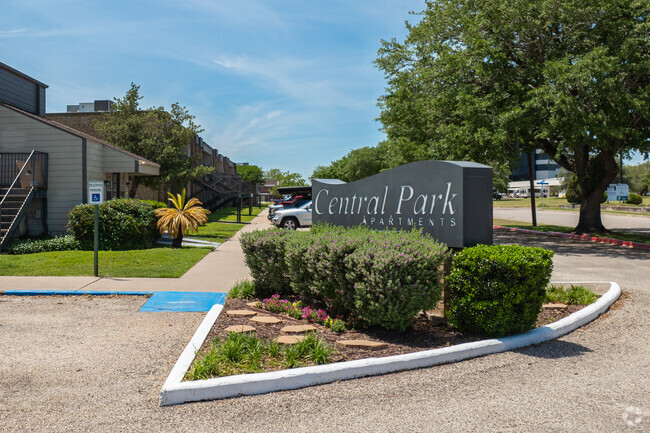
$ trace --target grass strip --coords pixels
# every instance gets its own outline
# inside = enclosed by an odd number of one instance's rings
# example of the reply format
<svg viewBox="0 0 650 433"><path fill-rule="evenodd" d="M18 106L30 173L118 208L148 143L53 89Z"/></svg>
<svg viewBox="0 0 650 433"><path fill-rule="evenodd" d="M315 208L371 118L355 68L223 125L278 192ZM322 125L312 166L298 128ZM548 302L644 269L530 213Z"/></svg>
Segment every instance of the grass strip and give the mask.
<svg viewBox="0 0 650 433"><path fill-rule="evenodd" d="M208 216L208 222L214 222L224 221L237 222L237 207L228 207L216 211L209 215ZM249 207L242 208L241 221L244 222L250 222L265 209L268 205L265 204L260 208L253 206L251 215L249 215Z"/></svg>
<svg viewBox="0 0 650 433"><path fill-rule="evenodd" d="M143 250L115 251L99 251L98 257L99 265L99 275L105 277L119 277L178 278L212 250L208 248L183 248L179 249L165 248L154 248ZM93 251L59 251L19 255L0 255L0 276L93 276L94 268Z"/></svg>
<svg viewBox="0 0 650 433"><path fill-rule="evenodd" d="M192 234L191 237L197 239L220 243L222 243L229 239L238 231L244 227L245 223L249 222L263 211L267 205L265 205L261 208L253 207L251 216L248 215L248 208L242 209L241 223L236 223L237 217L237 210L234 206L218 210L213 213L208 215L208 222L199 228L198 234Z"/></svg>
<svg viewBox="0 0 650 433"><path fill-rule="evenodd" d="M565 289L561 287L551 286L546 289L546 294L545 303L560 303L570 305L588 305L596 301L598 296L591 291L580 285L571 285L569 289Z"/></svg>
<svg viewBox="0 0 650 433"><path fill-rule="evenodd" d="M560 206L567 206L571 205L566 198L549 197L551 198L535 198L536 208L543 208L553 210L579 210L579 205L574 209L561 208ZM515 208L524 207L531 208L531 198L504 198L500 200L493 200L493 207ZM635 205L622 202L616 202L602 203L601 206L608 206L606 205L628 207L632 209L642 206L650 206L650 197L644 195L642 205ZM602 209L601 212L625 212L623 211L613 211ZM634 214L638 214L638 212L629 212Z"/></svg>
<svg viewBox="0 0 650 433"><path fill-rule="evenodd" d="M494 219L493 224L506 227L520 228L525 229L543 232L554 231L552 232L568 233L572 233L573 227L562 226L546 224L539 224L536 226L532 226L531 224L518 221L499 219ZM650 235L638 233L631 233L611 231L612 232L598 233L592 233L589 235L605 238L617 239L624 241L629 241L650 244Z"/></svg>

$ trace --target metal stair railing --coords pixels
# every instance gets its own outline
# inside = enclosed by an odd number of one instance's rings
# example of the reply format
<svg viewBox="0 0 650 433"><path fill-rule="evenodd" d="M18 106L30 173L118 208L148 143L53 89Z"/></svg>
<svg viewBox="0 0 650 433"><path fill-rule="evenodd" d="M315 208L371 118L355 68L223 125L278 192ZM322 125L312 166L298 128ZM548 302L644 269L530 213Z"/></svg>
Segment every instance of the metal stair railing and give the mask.
<svg viewBox="0 0 650 433"><path fill-rule="evenodd" d="M47 188L47 154L32 150L15 177L9 187L0 201L0 251L14 230L17 222L22 218L25 203L32 197L34 191L37 187ZM12 192L26 170L26 174L30 177L28 191L24 196L16 213L6 229L2 229L2 209L4 204L11 195ZM41 175L42 179L41 185L37 186L35 179L34 160L39 157L43 159L41 159L43 171ZM16 161L15 157L24 154L2 154L3 158L3 163L1 172L5 178L9 168L4 161L10 155L14 157L8 159L14 163L21 161ZM15 188L17 190L22 188Z"/></svg>

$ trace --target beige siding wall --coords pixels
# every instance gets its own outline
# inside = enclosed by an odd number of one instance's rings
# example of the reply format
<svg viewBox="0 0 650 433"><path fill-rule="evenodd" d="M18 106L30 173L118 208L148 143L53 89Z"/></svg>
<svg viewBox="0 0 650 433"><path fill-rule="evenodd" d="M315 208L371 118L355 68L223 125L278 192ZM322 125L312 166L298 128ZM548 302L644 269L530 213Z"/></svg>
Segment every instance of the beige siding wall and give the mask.
<svg viewBox="0 0 650 433"><path fill-rule="evenodd" d="M93 143L93 144L101 147L102 157L102 165L104 172L125 173L131 173L135 172L135 167L134 158L119 151L103 145Z"/></svg>
<svg viewBox="0 0 650 433"><path fill-rule="evenodd" d="M104 181L104 171L102 165L103 150L103 146L97 143L87 140L87 181Z"/></svg>
<svg viewBox="0 0 650 433"><path fill-rule="evenodd" d="M0 106L0 152L29 152L33 149L48 153L48 216L49 230L54 233L64 233L68 212L76 205L82 202L82 140L77 137L25 116L4 107Z"/></svg>

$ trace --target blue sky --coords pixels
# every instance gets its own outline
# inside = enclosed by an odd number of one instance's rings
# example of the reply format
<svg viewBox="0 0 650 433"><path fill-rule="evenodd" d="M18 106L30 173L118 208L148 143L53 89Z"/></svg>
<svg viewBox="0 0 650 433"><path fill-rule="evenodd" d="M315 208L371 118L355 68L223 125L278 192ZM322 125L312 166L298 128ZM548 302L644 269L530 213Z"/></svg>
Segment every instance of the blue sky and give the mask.
<svg viewBox="0 0 650 433"><path fill-rule="evenodd" d="M276 168L300 173L307 179L315 166L327 164L356 148L375 145L385 137L379 130L377 99L383 92L385 81L383 75L373 64L382 39L405 38L404 20L417 20L408 12L424 10L424 0L284 0L133 0L129 1L37 0L4 0L0 20L0 61L48 85L47 112L64 112L67 104L122 97L133 82L141 86L142 107L170 106L174 101L186 106L205 130L201 135L212 146L236 162L249 162L265 169Z"/></svg>
<svg viewBox="0 0 650 433"><path fill-rule="evenodd" d="M211 145L236 162L249 162L265 169L276 168L300 173L307 179L316 165L325 165L356 148L375 145L385 137L379 130L377 98L384 93L384 75L372 65L383 38L403 40L406 33L404 22L418 20L408 11L421 11L426 6L424 0L181 0L84 0L3 0L0 22L0 61L49 85L47 112L62 112L70 104L123 96L133 82L141 86L142 107L170 106L174 101L186 106L205 130L201 135ZM638 154L632 163L643 162Z"/></svg>

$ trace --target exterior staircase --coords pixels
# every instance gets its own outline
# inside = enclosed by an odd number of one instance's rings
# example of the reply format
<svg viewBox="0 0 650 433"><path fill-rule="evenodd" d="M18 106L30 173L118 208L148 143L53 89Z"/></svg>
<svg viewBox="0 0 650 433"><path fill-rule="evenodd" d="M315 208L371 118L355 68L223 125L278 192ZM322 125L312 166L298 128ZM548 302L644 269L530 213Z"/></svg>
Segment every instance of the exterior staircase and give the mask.
<svg viewBox="0 0 650 433"><path fill-rule="evenodd" d="M251 193L254 193L254 187L250 182L244 181L238 176L228 176L211 174L199 180L194 180L193 183L198 188L194 191L193 195L201 201L204 207L212 212L221 209L230 205L237 205L238 200L242 198L242 205L251 201Z"/></svg>
<svg viewBox="0 0 650 433"><path fill-rule="evenodd" d="M18 227L24 215L26 206L30 203L35 195L36 188L33 187L29 188L14 188L9 191L9 188L0 188L0 197L3 197L0 209L0 251L5 247Z"/></svg>
<svg viewBox="0 0 650 433"><path fill-rule="evenodd" d="M34 198L41 198L45 204L47 194L47 176L48 154L41 152L33 151L29 153L0 153L0 251L8 244L25 215L26 208ZM45 233L47 233L46 215L42 217ZM42 213L46 213L46 204L43 205Z"/></svg>

